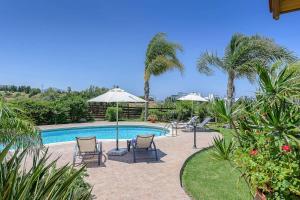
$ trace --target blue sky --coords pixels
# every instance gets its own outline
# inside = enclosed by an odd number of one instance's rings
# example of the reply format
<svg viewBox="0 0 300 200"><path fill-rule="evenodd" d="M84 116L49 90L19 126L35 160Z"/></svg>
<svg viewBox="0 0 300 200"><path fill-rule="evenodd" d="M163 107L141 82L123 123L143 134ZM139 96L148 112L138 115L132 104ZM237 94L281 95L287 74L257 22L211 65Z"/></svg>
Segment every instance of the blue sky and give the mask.
<svg viewBox="0 0 300 200"><path fill-rule="evenodd" d="M232 34L238 32L250 35L257 33L272 38L278 43L294 51L296 55L300 57L300 29L297 25L300 19L300 12L283 15L279 21L273 20L268 8L268 0L253 0L249 1L233 0L228 1L214 0L205 1L193 0L186 1L178 0L87 0L25 0L0 0L0 84L30 85L36 87L56 87L64 90L69 86L76 90L84 89L91 85L110 87L116 85L138 95L143 95L143 77L145 53L148 42L155 33L164 32L168 34L168 38L181 44L184 48L184 53L178 55L185 66L185 71L183 75L176 71L169 72L161 76L151 78L151 94L159 99L178 92L187 92L198 91L205 95L209 92L224 96L226 92L226 76L218 70L213 76L209 77L198 73L196 69L196 61L202 51L208 50L217 51L221 56ZM237 96L254 94L255 86L251 85L245 80L238 80L237 85Z"/></svg>

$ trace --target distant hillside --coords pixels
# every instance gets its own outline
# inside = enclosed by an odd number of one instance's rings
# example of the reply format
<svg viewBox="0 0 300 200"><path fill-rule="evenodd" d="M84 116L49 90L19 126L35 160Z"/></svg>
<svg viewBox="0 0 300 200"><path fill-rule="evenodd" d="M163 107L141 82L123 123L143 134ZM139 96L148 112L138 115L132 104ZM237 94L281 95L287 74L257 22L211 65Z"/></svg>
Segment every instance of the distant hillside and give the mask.
<svg viewBox="0 0 300 200"><path fill-rule="evenodd" d="M91 86L88 88L84 90L80 91L74 91L69 87L68 86L67 90L63 90L51 87L46 89L42 91L41 89L37 88L33 88L30 86L25 86L5 85L0 85L0 96L4 97L5 99L10 100L26 99L31 98L29 99L44 100L53 100L58 99L67 95L68 94L78 95L86 99L95 97L107 91L108 89L103 87Z"/></svg>

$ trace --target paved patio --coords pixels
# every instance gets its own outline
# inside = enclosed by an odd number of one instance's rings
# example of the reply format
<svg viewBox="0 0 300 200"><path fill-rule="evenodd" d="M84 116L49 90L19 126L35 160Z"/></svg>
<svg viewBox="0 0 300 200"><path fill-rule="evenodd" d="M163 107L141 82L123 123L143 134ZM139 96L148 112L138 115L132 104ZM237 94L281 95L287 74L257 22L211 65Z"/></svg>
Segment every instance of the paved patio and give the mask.
<svg viewBox="0 0 300 200"><path fill-rule="evenodd" d="M181 200L189 198L181 187L179 176L180 170L186 158L195 152L211 145L212 138L218 134L214 132L202 132L197 134L197 143L198 149L193 149L193 134L180 131L178 131L178 136L174 137L165 137L155 138L156 145L159 150L159 156L160 160L150 159L144 155L140 155L145 158L137 159L137 163L133 163L131 151L122 157L107 157L106 152L116 146L114 141L103 141L104 157L102 166L98 167L96 162L93 160L88 161L87 169L89 176L87 179L93 186L93 193L97 199L122 200L147 199L179 199ZM74 143L66 143L62 144L50 145L49 151L54 157L61 156L59 160L59 165L72 162ZM39 128L45 129L82 126L95 126L111 124L107 122L94 122L94 123L59 125L55 126L42 126ZM125 124L163 126L163 124L154 124L138 122L121 122L120 124L127 125ZM126 147L125 141L120 141L120 147Z"/></svg>

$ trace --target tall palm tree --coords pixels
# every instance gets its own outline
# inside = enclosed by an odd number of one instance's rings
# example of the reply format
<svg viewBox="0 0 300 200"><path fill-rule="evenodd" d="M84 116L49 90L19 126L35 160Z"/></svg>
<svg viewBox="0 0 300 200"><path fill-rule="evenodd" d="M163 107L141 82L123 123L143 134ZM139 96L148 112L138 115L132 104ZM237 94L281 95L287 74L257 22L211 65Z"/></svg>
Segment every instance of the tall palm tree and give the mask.
<svg viewBox="0 0 300 200"><path fill-rule="evenodd" d="M178 44L171 42L166 39L166 33L157 33L151 40L147 47L145 64L144 79L144 96L146 101L150 100L149 99L149 95L150 91L149 83L151 75L158 76L169 70L176 69L180 70L180 72L183 72L184 67L177 57L177 51L183 51L182 47ZM147 119L148 113L148 103L146 103L145 112L145 120Z"/></svg>
<svg viewBox="0 0 300 200"><path fill-rule="evenodd" d="M273 40L263 37L257 35L251 36L247 36L239 33L233 35L228 45L225 50L224 56L220 57L213 53L206 52L201 54L201 55L197 62L197 67L200 73L211 75L213 71L211 68L211 66L217 67L226 73L228 77L227 88L227 99L230 106L232 105L235 93L235 88L234 81L237 79L246 77L252 84L255 81L257 73L256 68L257 65L266 66L271 62L278 60L282 60L286 62L290 62L295 60L296 58L292 53L283 47L276 44Z"/></svg>

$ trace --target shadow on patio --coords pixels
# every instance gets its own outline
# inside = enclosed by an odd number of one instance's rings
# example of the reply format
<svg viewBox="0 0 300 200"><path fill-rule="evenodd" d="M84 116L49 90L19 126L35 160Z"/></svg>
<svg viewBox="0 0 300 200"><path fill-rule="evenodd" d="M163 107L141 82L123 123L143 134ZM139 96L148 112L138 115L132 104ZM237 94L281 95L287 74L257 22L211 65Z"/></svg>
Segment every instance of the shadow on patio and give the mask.
<svg viewBox="0 0 300 200"><path fill-rule="evenodd" d="M152 151L145 151L137 152L136 155L136 163L144 162L149 163L160 163L165 162L160 159L162 158L167 155L167 154L158 149L157 150L158 156L158 160L159 161L155 160L155 153ZM128 151L125 155L121 156L108 156L108 160L110 160L127 163L130 164L134 164L133 159L133 153L131 150L129 153Z"/></svg>

